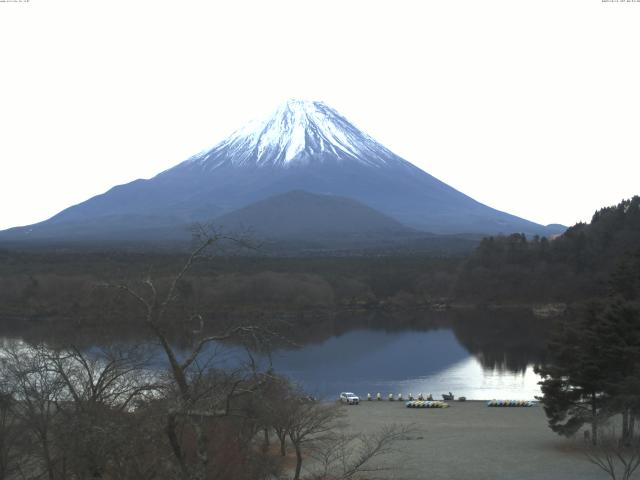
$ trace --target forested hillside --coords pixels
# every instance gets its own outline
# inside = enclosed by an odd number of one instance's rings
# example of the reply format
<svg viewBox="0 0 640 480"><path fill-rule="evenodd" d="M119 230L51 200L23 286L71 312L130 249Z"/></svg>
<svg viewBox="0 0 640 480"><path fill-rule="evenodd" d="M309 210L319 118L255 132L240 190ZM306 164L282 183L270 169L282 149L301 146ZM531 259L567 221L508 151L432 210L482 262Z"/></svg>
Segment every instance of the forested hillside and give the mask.
<svg viewBox="0 0 640 480"><path fill-rule="evenodd" d="M529 239L521 234L485 238L461 270L455 290L455 296L459 298L504 302L547 300L554 301L575 301L605 294L609 286L608 280L611 274L625 265L635 262L640 254L640 197L636 196L617 205L597 210L589 224L579 223L569 229L562 235L550 240L536 236Z"/></svg>

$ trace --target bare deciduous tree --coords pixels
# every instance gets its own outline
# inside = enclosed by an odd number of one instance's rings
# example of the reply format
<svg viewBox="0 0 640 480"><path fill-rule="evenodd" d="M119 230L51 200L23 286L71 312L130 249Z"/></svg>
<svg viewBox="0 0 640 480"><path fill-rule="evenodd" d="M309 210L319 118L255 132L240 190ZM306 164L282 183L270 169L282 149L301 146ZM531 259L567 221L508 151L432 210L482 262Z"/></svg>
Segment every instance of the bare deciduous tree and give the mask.
<svg viewBox="0 0 640 480"><path fill-rule="evenodd" d="M613 429L608 432L601 432L599 439L598 444L588 446L585 455L588 461L606 473L611 480L629 480L634 473L640 466L640 438L636 437L634 438L618 439Z"/></svg>
<svg viewBox="0 0 640 480"><path fill-rule="evenodd" d="M300 480L303 458L303 450L314 445L322 442L331 436L334 430L340 426L339 422L345 415L344 408L338 404L331 404L309 401L303 401L303 399L298 399L295 403L295 407L290 414L289 424L287 430L288 435L295 450L296 456L296 465L293 480Z"/></svg>
<svg viewBox="0 0 640 480"><path fill-rule="evenodd" d="M2 376L5 381L11 385L16 399L19 405L13 411L15 417L20 423L22 427L29 435L41 461L30 467L34 469L42 469L42 476L52 480L58 478L58 468L63 456L56 446L54 439L54 428L59 412L58 404L64 397L64 384L58 376L52 375L46 357L47 353L45 347L28 347L15 342L3 349Z"/></svg>
<svg viewBox="0 0 640 480"><path fill-rule="evenodd" d="M62 350L54 350L42 345L32 346L16 343L2 349L2 377L5 385L11 388L11 409L6 420L14 422L26 441L19 452L29 459L24 469L30 473L22 475L29 479L45 476L51 480L71 478L104 478L114 464L122 462L132 450L132 440L138 436L136 425L138 416L132 414L135 403L148 402L158 385L147 372L145 358L140 356L137 348L125 349L121 348L85 353L74 347ZM36 450L27 450L27 444L38 445Z"/></svg>
<svg viewBox="0 0 640 480"><path fill-rule="evenodd" d="M376 461L393 452L393 447L395 443L405 437L414 430L409 426L390 425L383 428L371 435L343 433L329 436L320 443L311 453L312 458L316 461L317 470L307 477L310 480L350 480L362 475L369 475L391 470L391 466Z"/></svg>
<svg viewBox="0 0 640 480"><path fill-rule="evenodd" d="M289 382L285 379L273 375L265 386L260 407L264 425L267 430L273 430L279 442L280 456L285 457L287 452L286 447L289 429L301 395L293 389Z"/></svg>
<svg viewBox="0 0 640 480"><path fill-rule="evenodd" d="M15 410L17 405L11 386L5 383L0 391L0 480L12 478L13 474L19 470L23 459L21 453L21 448L25 435L17 419Z"/></svg>
<svg viewBox="0 0 640 480"><path fill-rule="evenodd" d="M82 477L103 478L112 464L127 456L122 447L129 443L126 438L131 438L133 418L129 413L133 411L134 405L147 401L159 393L162 387L148 369L148 359L145 351L137 347L108 347L87 354L72 346L67 349L46 352L46 359L50 374L59 378L64 386L63 403L58 404L60 420L57 430L57 446L64 452L65 469Z"/></svg>
<svg viewBox="0 0 640 480"><path fill-rule="evenodd" d="M258 344L266 331L256 326L234 326L217 335L206 335L197 340L187 354L181 356L172 345L165 329L169 309L180 299L180 286L188 272L198 260L208 257L207 252L210 248L228 242L248 246L246 241L199 228L194 236L197 245L164 291L156 286L150 276L143 280L137 289L128 284L106 285L124 292L143 308L144 322L156 338L168 362L171 382L174 387L172 397L173 405L169 408L165 430L182 478L190 480L205 480L211 459L209 453L209 431L212 419L230 414L231 399L238 397L258 388L257 383L235 375L212 376L208 373L213 369L210 360L203 360L203 355L210 344L232 339L244 339ZM189 426L195 440L195 459L190 462L181 442L179 432L185 421ZM198 314L191 317L203 324L203 318ZM226 381L223 389L220 383L222 377Z"/></svg>

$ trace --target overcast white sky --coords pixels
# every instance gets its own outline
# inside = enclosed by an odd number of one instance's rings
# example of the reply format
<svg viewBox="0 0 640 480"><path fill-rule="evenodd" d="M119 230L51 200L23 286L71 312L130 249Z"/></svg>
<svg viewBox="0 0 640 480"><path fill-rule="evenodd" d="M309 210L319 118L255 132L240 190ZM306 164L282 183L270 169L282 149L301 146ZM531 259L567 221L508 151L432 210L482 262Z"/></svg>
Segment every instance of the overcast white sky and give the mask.
<svg viewBox="0 0 640 480"><path fill-rule="evenodd" d="M253 117L264 115L288 97L324 100L391 150L447 183L486 204L540 223L587 221L595 209L640 193L640 4L588 0L288 1L31 0L20 4L2 0L0 6L0 228L33 223L118 184L152 176L215 143Z"/></svg>

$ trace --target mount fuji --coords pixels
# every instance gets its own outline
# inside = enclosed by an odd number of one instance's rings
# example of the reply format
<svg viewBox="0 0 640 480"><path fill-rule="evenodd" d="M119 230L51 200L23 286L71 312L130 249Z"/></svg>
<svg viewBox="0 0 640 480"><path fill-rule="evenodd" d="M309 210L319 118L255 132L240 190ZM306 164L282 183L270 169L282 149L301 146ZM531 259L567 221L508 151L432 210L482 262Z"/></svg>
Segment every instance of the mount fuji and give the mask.
<svg viewBox="0 0 640 480"><path fill-rule="evenodd" d="M289 100L266 119L252 122L234 133L213 148L200 153L150 179L140 179L113 188L84 202L66 209L46 221L26 227L19 227L0 232L0 241L77 242L132 242L154 239L154 243L179 240L187 234L187 224L231 219L231 224L251 227L256 218L274 218L272 225L261 221L261 232L268 237L285 237L296 231L296 219L305 218L305 232L317 215L321 215L327 230L339 235L344 231L337 227L344 224L350 234L357 223L361 233L377 231L412 234L417 231L435 234L492 234L520 232L543 235L558 234L558 228L543 226L484 205L440 181L397 155L358 129L332 108L321 102ZM282 200L266 201L289 192L298 192L285 210ZM307 195L300 203L294 200L305 193L315 196L312 202ZM344 201L349 202L350 217L345 217ZM335 228L328 228L332 217L336 217ZM371 225L361 219L372 219Z"/></svg>

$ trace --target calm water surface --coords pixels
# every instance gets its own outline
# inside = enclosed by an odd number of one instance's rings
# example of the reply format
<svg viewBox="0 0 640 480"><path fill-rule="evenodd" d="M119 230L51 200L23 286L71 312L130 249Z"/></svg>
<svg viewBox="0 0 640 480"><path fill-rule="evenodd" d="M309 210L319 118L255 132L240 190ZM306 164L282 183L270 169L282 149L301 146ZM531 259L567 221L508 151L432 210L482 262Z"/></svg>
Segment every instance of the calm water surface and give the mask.
<svg viewBox="0 0 640 480"><path fill-rule="evenodd" d="M315 324L296 330L301 336L302 347L276 350L269 357L256 357L264 369L271 362L276 372L287 376L310 394L322 398L336 398L340 391L352 391L362 397L380 392L385 399L389 395L430 394L439 399L443 393L449 392L472 399L531 399L540 394L537 375L533 371L533 365L541 360L544 347L542 322L522 314L472 313L466 318L452 317L441 323L421 320L415 323L403 323L395 319L386 319L376 324L337 321L319 326ZM236 366L247 361L248 355L241 347L225 345L211 345L210 353L216 353L218 366ZM147 342L125 337L121 341L128 343ZM164 363L164 355L158 350L158 364Z"/></svg>
<svg viewBox="0 0 640 480"><path fill-rule="evenodd" d="M283 374L313 395L322 398L334 398L342 391L352 391L364 398L369 392L373 395L379 392L386 398L389 393L406 395L430 394L439 399L442 393L453 392L456 396L464 396L468 399L532 399L541 392L538 385L539 377L534 373L532 363L514 371L502 365L483 366L482 355L473 355L460 343L452 330L446 329L423 331L408 330L395 332L362 329L353 331L293 350L278 350L271 355L271 360L276 372ZM226 349L223 355L241 362L243 353L235 349Z"/></svg>
<svg viewBox="0 0 640 480"><path fill-rule="evenodd" d="M294 351L278 351L273 356L273 363L276 370L288 376L313 394L322 397L336 396L340 391L352 391L361 396L379 392L384 396L401 393L406 397L410 392L414 395L431 393L439 398L442 393L452 392L457 396L465 396L469 399L531 399L540 394L537 377L530 364L524 371L514 372L504 368L483 367L479 359L472 355L460 344L451 330L413 331L393 332L358 330Z"/></svg>

